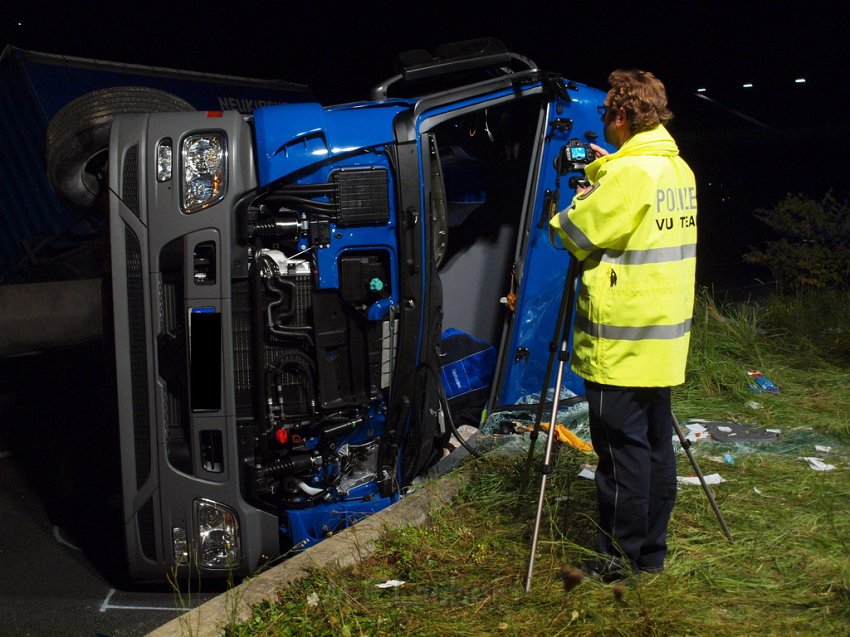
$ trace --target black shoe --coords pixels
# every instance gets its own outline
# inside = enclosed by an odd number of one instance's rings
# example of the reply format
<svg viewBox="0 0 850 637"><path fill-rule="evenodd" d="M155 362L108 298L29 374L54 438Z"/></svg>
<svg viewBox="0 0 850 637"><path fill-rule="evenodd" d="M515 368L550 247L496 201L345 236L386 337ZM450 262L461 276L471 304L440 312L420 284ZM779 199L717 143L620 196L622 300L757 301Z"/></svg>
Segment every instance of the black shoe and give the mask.
<svg viewBox="0 0 850 637"><path fill-rule="evenodd" d="M589 577L607 583L611 583L631 577L633 575L630 569L624 566L618 561L614 559L594 559L582 562L582 568Z"/></svg>

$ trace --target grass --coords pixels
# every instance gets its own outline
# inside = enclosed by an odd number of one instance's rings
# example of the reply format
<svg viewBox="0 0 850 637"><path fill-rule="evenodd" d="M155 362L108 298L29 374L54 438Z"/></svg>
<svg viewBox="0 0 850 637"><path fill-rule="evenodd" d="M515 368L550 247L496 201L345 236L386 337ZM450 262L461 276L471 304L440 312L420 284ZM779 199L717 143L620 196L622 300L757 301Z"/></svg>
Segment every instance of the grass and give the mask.
<svg viewBox="0 0 850 637"><path fill-rule="evenodd" d="M560 448L549 483L532 593L523 590L540 474L534 476L529 496L518 500L524 457L490 454L470 467L476 477L451 507L438 512L429 528L406 528L388 533L375 556L347 570L321 570L256 609L250 621L228 628L229 636L280 635L773 635L846 635L850 619L850 483L847 476L850 456L850 371L850 297L844 292L719 307L703 294L698 304L687 385L674 391L674 407L681 422L690 418L722 419L782 429L779 442L748 447L701 442L693 447L704 473L719 472L727 481L712 488L736 541L727 542L700 487L682 485L670 529L670 553L666 572L614 587L587 581L566 592L559 570L592 554L596 502L593 482L577 477L580 464L595 460L568 447ZM759 368L781 388L779 395L753 394L747 387L746 369ZM836 471L814 472L799 456L816 454L813 444L829 444L834 449L823 458L837 466ZM376 584L392 579L406 581L402 587L379 589ZM679 454L680 475L693 472L685 454ZM713 460L726 451L734 457L734 464Z"/></svg>

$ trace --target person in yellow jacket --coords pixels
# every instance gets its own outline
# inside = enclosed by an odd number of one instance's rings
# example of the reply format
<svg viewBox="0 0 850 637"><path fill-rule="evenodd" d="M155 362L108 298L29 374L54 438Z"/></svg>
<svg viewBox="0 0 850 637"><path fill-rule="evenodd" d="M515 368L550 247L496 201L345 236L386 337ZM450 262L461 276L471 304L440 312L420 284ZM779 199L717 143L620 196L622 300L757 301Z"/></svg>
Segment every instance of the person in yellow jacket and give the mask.
<svg viewBox="0 0 850 637"><path fill-rule="evenodd" d="M697 224L697 200L694 176L665 126L672 118L663 84L651 73L639 70L616 70L609 77L610 88L600 109L606 141L618 150L610 154L601 146L591 145L598 157L585 168L589 186L578 189L572 204L549 221L565 246L582 265L573 336L572 369L586 381L592 444L600 459L595 473L600 517L597 547L604 558L587 563L584 568L610 581L631 572L663 570L667 547L667 527L676 497L676 468L672 445L673 425L669 388L684 382L694 298Z"/></svg>

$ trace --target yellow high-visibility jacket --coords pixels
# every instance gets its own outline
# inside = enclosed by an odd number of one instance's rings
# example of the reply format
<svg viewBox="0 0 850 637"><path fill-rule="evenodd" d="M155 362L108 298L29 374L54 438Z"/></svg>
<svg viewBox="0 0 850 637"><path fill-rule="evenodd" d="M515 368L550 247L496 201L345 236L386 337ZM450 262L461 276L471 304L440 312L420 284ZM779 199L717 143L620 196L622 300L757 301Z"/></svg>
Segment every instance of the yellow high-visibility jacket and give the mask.
<svg viewBox="0 0 850 637"><path fill-rule="evenodd" d="M574 198L573 203L550 220L565 246L582 264L581 284L578 295L571 367L578 375L593 382L624 387L666 387L683 383L690 337L695 282L697 201L694 174L679 155L677 144L662 125L632 136L617 152L597 159L585 168L592 190Z"/></svg>

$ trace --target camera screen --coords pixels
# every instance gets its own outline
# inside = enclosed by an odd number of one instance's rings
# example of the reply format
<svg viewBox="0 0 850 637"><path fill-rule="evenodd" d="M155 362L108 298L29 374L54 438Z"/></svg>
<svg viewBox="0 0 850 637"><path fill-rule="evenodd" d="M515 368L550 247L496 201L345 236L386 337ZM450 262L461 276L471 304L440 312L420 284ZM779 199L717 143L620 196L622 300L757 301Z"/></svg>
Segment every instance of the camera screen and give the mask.
<svg viewBox="0 0 850 637"><path fill-rule="evenodd" d="M573 160L583 160L587 158L586 148L582 147L574 147L570 149L570 155Z"/></svg>

